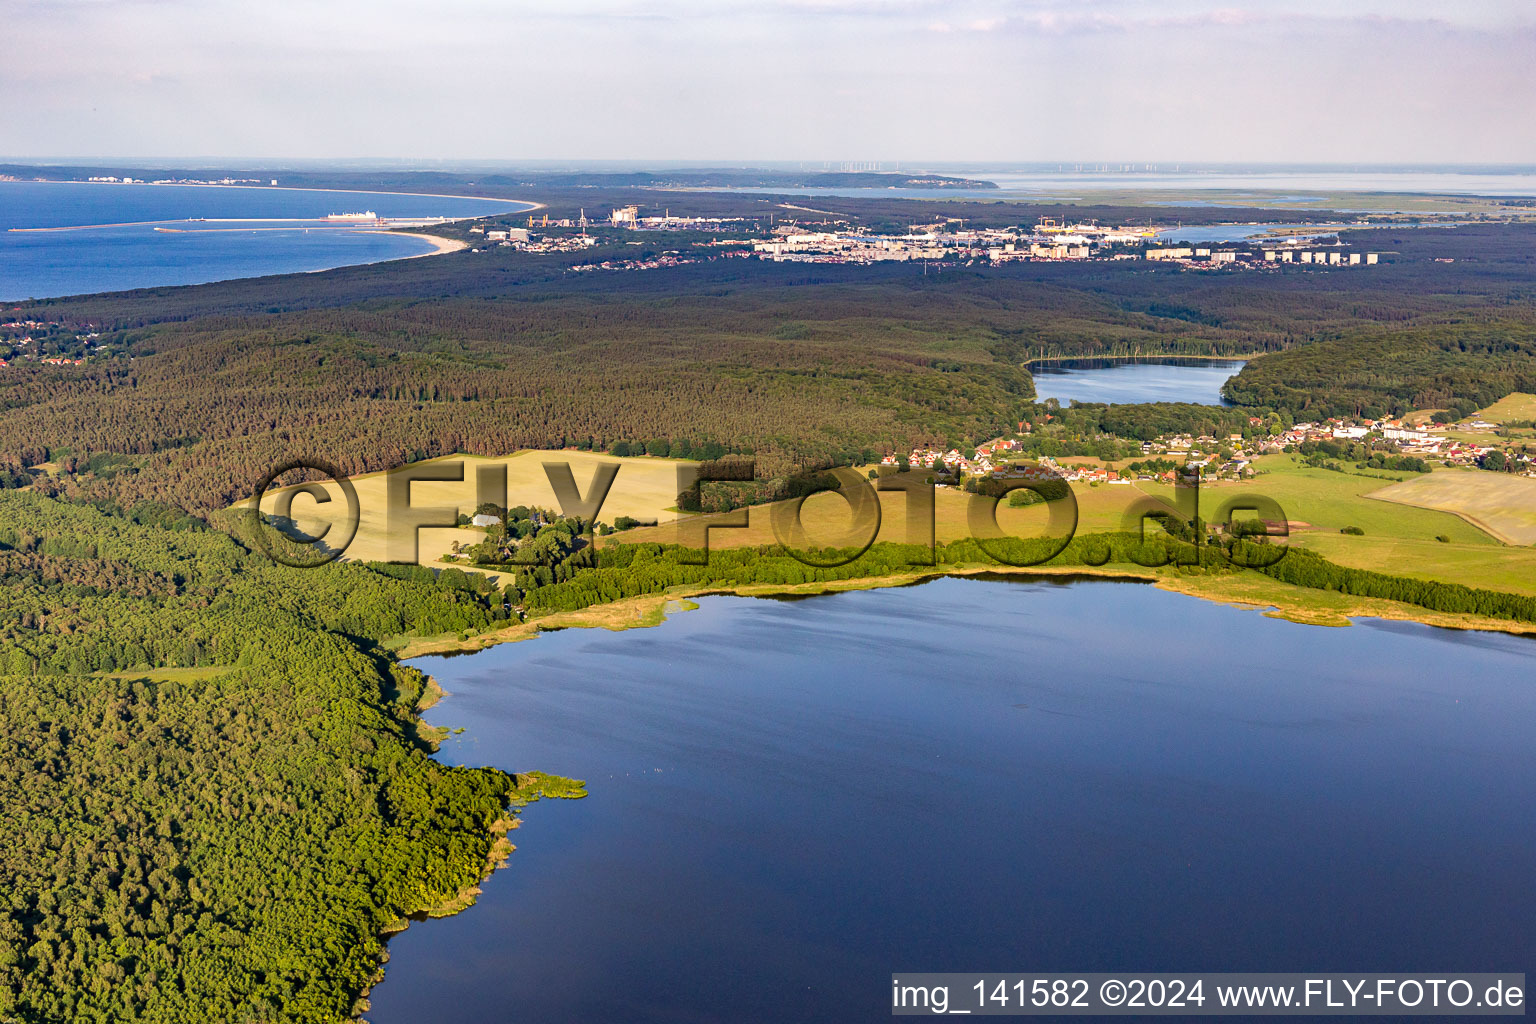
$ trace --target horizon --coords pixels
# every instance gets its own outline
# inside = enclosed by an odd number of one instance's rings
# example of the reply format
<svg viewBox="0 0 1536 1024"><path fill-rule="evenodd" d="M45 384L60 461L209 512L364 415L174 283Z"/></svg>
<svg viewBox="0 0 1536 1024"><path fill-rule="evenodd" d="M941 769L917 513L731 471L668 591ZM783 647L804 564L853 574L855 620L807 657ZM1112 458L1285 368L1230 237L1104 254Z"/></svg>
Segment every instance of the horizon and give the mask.
<svg viewBox="0 0 1536 1024"><path fill-rule="evenodd" d="M959 172L1026 170L1059 173L1107 174L1186 173L1197 171L1341 171L1361 173L1399 170L1457 172L1536 170L1536 160L1494 161L1380 161L1152 160L1125 158L1089 160L1079 158L970 161L935 159L862 160L850 158L780 159L697 158L693 159L663 157L645 160L615 157L585 159L552 157L506 159L472 157L421 159L385 156L361 158L240 155L123 155L103 154L22 156L0 153L0 165L95 167L120 164L157 169L220 169L243 164L255 168L366 168L386 170L517 170L541 173L581 171L747 170L791 170L838 173L914 173L946 168Z"/></svg>

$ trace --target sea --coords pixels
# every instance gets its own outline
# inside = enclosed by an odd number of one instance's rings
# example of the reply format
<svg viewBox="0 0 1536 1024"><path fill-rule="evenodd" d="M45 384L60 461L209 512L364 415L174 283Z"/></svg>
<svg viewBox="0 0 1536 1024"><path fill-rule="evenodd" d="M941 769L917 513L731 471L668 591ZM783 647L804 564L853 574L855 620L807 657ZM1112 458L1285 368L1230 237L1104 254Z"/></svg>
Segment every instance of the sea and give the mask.
<svg viewBox="0 0 1536 1024"><path fill-rule="evenodd" d="M889 1020L891 974L951 971L1528 971L1536 958L1536 816L1529 812L1536 781L1536 640L1366 619L1347 629L1307 626L1130 582L949 579L909 587L780 600L714 596L648 630L569 629L467 655L413 660L449 691L425 719L455 731L435 755L446 764L543 770L587 780L589 797L528 807L507 865L487 879L476 905L453 917L419 921L391 939L383 980L370 995L372 1024L750 1021L843 1024Z"/></svg>
<svg viewBox="0 0 1536 1024"><path fill-rule="evenodd" d="M1536 197L1536 167L1367 168L1258 166L1250 168L1211 167L1082 167L1073 164L916 166L902 163L881 168L986 180L998 185L997 189L933 188L727 188L711 190L874 198L967 199L989 201L1008 199L1044 202L1126 204L1128 192L1147 205L1180 206L1242 206L1249 200L1264 205L1316 206L1319 197L1355 194L1376 196L1369 210L1389 213L1390 203L1383 204L1381 197L1463 196ZM1328 202L1329 208L1353 209L1348 203ZM1214 193L1209 199L1191 195L1207 191Z"/></svg>
<svg viewBox="0 0 1536 1024"><path fill-rule="evenodd" d="M1442 168L1307 168L1264 166L1245 169L1218 167L1175 169L1164 167L1155 170L1098 168L1075 169L1074 165L1059 165L1054 171L1047 165L1024 169L1002 169L994 173L973 175L995 182L1002 190L1050 193L1066 198L1079 191L1138 190L1249 192L1301 203L1316 193L1354 193L1424 195L1536 196L1536 167L1493 168L1450 167Z"/></svg>
<svg viewBox="0 0 1536 1024"><path fill-rule="evenodd" d="M394 193L335 191L264 187L0 181L0 302L146 287L193 284L255 276L319 270L427 254L436 247L423 239L360 228L339 229L325 220L329 215L370 211L387 218L463 218L516 211L530 206L516 201Z"/></svg>

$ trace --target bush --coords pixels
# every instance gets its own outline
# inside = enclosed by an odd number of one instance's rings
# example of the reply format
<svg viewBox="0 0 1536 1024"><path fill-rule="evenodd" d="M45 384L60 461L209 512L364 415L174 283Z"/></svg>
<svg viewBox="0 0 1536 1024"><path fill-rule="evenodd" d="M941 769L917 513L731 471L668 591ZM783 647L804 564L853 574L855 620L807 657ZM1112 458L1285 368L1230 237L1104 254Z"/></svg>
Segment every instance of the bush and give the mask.
<svg viewBox="0 0 1536 1024"><path fill-rule="evenodd" d="M1359 536L1363 536L1365 532L1363 529L1357 526L1347 526L1340 529L1340 533L1350 535Z"/></svg>

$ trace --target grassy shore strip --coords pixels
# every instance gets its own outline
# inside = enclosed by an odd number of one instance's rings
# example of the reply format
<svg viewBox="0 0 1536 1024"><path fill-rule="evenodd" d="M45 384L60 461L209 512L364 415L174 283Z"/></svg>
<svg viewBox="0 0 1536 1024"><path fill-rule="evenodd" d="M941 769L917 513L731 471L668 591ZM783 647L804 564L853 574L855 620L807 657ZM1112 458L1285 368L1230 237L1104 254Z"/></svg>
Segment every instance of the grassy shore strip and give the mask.
<svg viewBox="0 0 1536 1024"><path fill-rule="evenodd" d="M1536 627L1526 623L1458 613L1444 613L1399 602L1294 586L1250 570L1216 576L1183 573L1169 569L1149 569L1129 563L1102 566L1020 567L992 564L963 565L847 580L784 585L753 584L736 587L713 585L685 586L572 611L557 612L500 629L460 638L457 634L394 638L385 645L402 661L418 657L474 651L566 628L599 628L614 630L659 626L671 611L684 610L691 599L716 595L755 597L803 596L914 585L943 577L1006 576L1023 579L1077 577L1153 584L1164 590L1236 607L1262 609L1267 615L1303 624L1343 627L1362 617L1418 622L1444 628L1536 635Z"/></svg>
<svg viewBox="0 0 1536 1024"><path fill-rule="evenodd" d="M419 721L421 713L436 705L443 697L448 696L448 692L442 688L435 678L429 675L424 675L423 692L421 697L415 705L416 717Z"/></svg>

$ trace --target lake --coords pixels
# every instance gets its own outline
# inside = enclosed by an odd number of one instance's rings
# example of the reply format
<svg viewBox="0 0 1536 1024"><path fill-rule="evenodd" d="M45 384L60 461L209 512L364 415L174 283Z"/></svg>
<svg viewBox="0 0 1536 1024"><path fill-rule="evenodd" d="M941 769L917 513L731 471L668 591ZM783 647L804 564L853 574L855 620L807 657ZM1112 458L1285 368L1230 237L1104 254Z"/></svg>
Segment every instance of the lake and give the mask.
<svg viewBox="0 0 1536 1024"><path fill-rule="evenodd" d="M545 770L588 779L589 798L529 807L508 865L489 878L477 905L454 917L417 923L389 941L390 960L367 1017L376 1024L446 1022L886 1021L892 971L1303 970L1528 970L1536 947L1536 817L1529 808L1536 777L1536 641L1368 620L1346 630L1304 626L1135 584L942 579L921 586L783 601L714 596L652 630L567 630L465 656L414 660L451 693L425 715L433 725L465 728L438 752L445 763Z"/></svg>
<svg viewBox="0 0 1536 1024"><path fill-rule="evenodd" d="M1221 387L1245 365L1244 361L1170 357L1125 359L1074 359L1032 363L1028 367L1034 378L1038 403L1054 397L1065 407L1073 400L1086 403L1108 403L1181 402L1212 405L1225 404L1221 396Z"/></svg>
<svg viewBox="0 0 1536 1024"><path fill-rule="evenodd" d="M1168 242L1178 241L1196 243L1233 243L1263 239L1277 245L1285 239L1271 236L1272 232L1284 230L1289 232L1288 237L1308 239L1335 236L1342 230L1349 230L1352 226L1338 223L1324 224L1276 223L1272 224L1215 224L1182 226L1157 230L1156 237L1159 241Z"/></svg>
<svg viewBox="0 0 1536 1024"><path fill-rule="evenodd" d="M386 218L472 217L522 209L530 205L511 201L389 193L225 186L132 185L61 182L0 182L0 300L7 301L318 270L425 254L435 247L422 239L376 231L340 229L323 224L327 215L370 210Z"/></svg>

